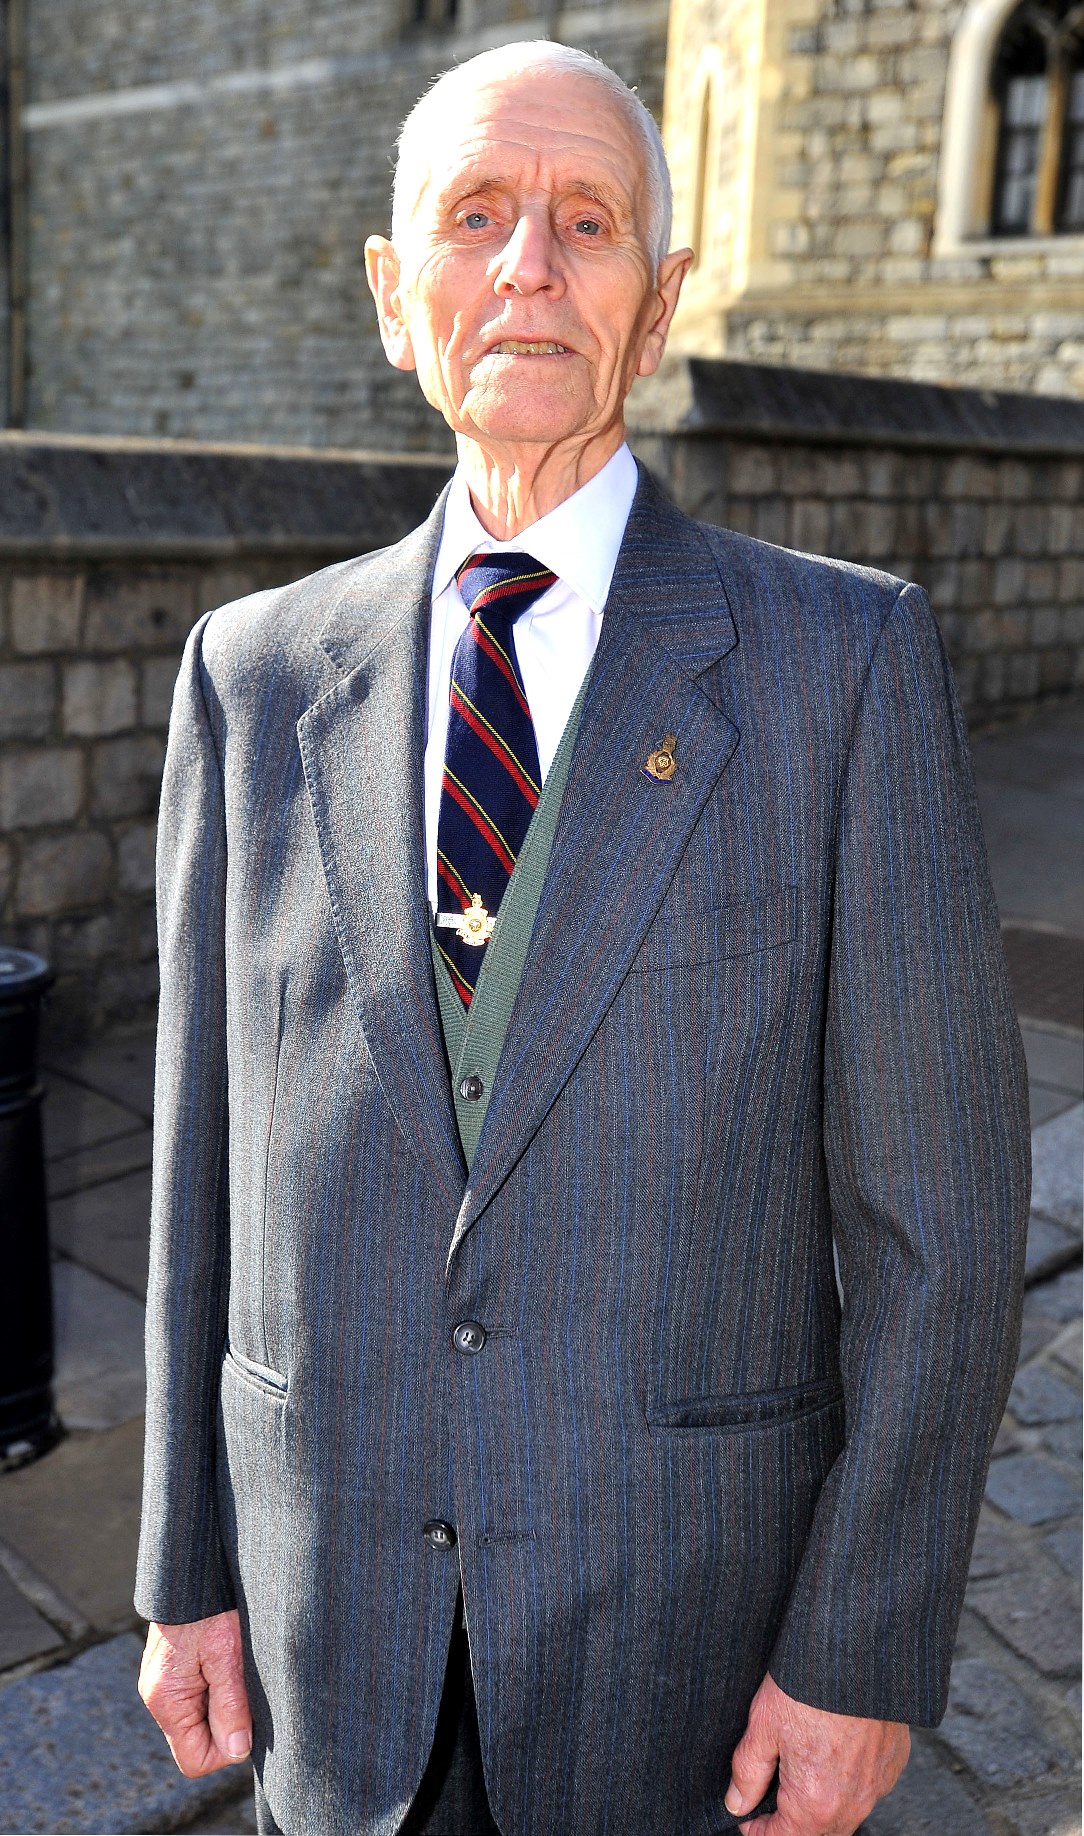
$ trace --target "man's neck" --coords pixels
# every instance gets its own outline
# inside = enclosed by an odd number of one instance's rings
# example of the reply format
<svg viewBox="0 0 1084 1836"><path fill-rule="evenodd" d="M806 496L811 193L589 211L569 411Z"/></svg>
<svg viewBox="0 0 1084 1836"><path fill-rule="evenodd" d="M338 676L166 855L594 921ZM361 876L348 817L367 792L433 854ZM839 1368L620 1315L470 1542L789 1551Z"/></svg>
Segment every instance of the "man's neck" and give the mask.
<svg viewBox="0 0 1084 1836"><path fill-rule="evenodd" d="M593 478L619 449L625 438L623 423L595 439L572 449L564 445L548 448L529 443L518 449L504 446L483 447L473 439L457 435L459 463L466 480L476 516L489 535L500 541L510 540L558 506Z"/></svg>

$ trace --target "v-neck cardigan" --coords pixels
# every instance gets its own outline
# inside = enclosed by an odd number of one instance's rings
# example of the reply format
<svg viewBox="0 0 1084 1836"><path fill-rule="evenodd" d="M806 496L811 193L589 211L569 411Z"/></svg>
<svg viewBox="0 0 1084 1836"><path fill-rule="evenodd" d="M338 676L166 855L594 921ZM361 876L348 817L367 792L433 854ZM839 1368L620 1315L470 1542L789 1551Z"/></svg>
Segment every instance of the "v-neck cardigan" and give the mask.
<svg viewBox="0 0 1084 1836"><path fill-rule="evenodd" d="M432 955L444 1042L451 1075L456 1120L463 1153L469 1171L480 1136L522 974L549 860L590 675L589 669L571 712L498 911L469 1009L465 1007L454 985L433 930ZM464 1087L474 1088L473 1079L481 1080L481 1093L476 1098L464 1094Z"/></svg>

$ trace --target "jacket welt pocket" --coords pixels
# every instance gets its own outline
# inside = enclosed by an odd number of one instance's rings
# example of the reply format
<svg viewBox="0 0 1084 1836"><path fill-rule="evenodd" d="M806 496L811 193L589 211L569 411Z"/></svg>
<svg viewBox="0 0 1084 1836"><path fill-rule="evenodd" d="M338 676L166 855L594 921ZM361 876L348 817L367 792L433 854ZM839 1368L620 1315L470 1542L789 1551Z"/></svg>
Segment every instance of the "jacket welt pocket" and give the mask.
<svg viewBox="0 0 1084 1836"><path fill-rule="evenodd" d="M794 940L798 930L799 888L790 886L758 899L656 920L646 940L641 960L645 968L658 969L715 961L776 949Z"/></svg>
<svg viewBox="0 0 1084 1836"><path fill-rule="evenodd" d="M243 1384L276 1401L284 1401L288 1391L288 1379L269 1367L248 1358L227 1345L223 1358L223 1370L228 1372Z"/></svg>
<svg viewBox="0 0 1084 1836"><path fill-rule="evenodd" d="M842 1400L842 1387L838 1378L828 1378L819 1381L776 1391L690 1397L658 1404L648 1416L649 1427L655 1430L686 1432L713 1431L747 1432L765 1428L782 1426L838 1405Z"/></svg>

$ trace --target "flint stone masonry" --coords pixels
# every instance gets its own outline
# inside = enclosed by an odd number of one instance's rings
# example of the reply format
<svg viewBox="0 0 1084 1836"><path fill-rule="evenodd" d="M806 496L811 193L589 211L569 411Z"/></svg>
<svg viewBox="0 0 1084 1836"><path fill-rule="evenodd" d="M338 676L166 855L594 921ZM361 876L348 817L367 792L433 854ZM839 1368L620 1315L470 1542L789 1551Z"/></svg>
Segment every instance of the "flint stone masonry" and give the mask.
<svg viewBox="0 0 1084 1836"><path fill-rule="evenodd" d="M157 997L153 881L156 809L173 683L185 634L205 609L395 541L425 518L449 472L443 459L0 434L0 936L45 954L59 975L47 1022L54 1037L71 1037L148 1018ZM634 445L688 511L777 542L873 563L928 587L971 715L999 714L1084 683L1084 404L847 379L717 362L677 360L633 400ZM1033 1224L1032 1265L1058 1268L1072 1251L1060 1186Z"/></svg>

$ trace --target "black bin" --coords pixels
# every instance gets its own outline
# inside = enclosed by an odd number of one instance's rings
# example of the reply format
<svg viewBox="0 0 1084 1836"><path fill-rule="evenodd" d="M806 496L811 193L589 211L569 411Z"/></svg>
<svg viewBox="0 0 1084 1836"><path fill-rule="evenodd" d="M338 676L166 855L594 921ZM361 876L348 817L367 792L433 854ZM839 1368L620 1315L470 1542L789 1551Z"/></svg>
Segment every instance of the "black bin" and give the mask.
<svg viewBox="0 0 1084 1836"><path fill-rule="evenodd" d="M45 961L31 952L0 946L0 1463L6 1466L34 1458L53 1444L59 1433L52 1392L54 1357L51 1281L41 1119L42 1088L37 1078L37 1045L41 1003L54 975Z"/></svg>

